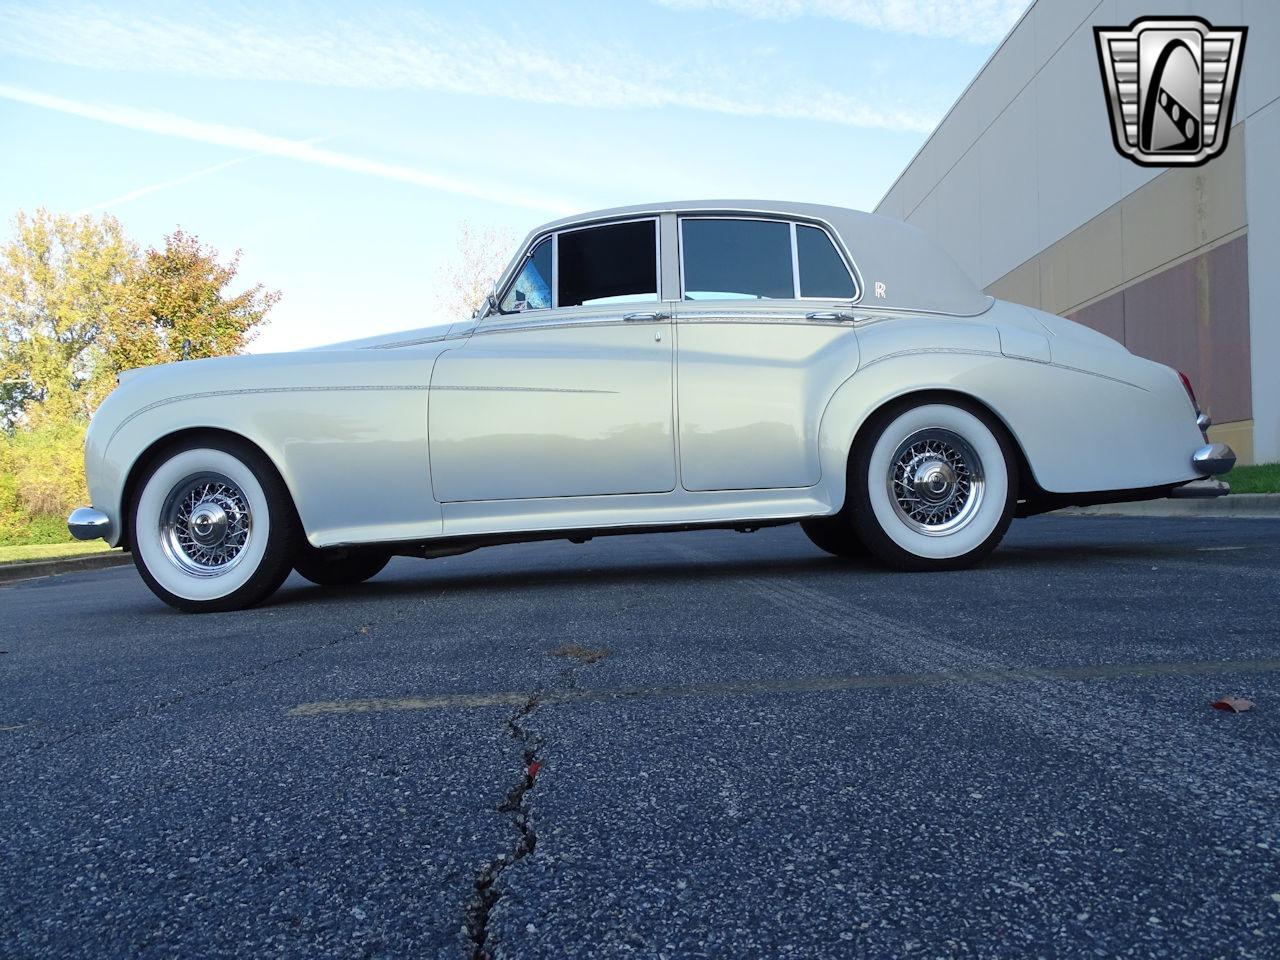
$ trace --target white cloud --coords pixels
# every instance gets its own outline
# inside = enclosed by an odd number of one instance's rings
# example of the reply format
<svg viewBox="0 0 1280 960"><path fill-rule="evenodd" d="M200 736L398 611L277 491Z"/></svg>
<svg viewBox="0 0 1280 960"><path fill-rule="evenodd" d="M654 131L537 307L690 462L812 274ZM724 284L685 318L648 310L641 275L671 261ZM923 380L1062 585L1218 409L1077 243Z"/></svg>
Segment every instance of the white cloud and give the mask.
<svg viewBox="0 0 1280 960"><path fill-rule="evenodd" d="M874 29L925 37L953 39L974 43L994 43L1003 38L1029 4L1027 0L656 0L662 5L676 9L701 10L721 10L759 19L791 19L808 16L834 19Z"/></svg>
<svg viewBox="0 0 1280 960"><path fill-rule="evenodd" d="M591 108L685 108L738 116L791 118L900 131L930 132L944 105L886 104L882 91L864 99L828 85L782 80L754 61L728 62L713 46L696 59L665 60L649 51L578 43L570 55L558 55L528 30L512 41L511 33L456 17L447 25L420 13L381 17L372 11L353 22L318 16L299 23L265 5L255 11L240 7L240 20L211 8L192 7L182 21L134 12L125 16L96 7L14 8L0 11L0 51L82 67L152 71L174 75L309 83L339 87L423 90Z"/></svg>
<svg viewBox="0 0 1280 960"><path fill-rule="evenodd" d="M186 184L242 163L253 157L243 156L213 164L187 174L140 187L98 203L93 204L77 212L81 214L113 208L156 192Z"/></svg>
<svg viewBox="0 0 1280 960"><path fill-rule="evenodd" d="M123 106L94 104L67 99L0 83L0 98L23 103L149 133L196 141L267 156L282 157L305 163L409 183L453 194L468 196L528 209L563 214L579 209L579 205L561 199L536 196L525 192L452 178L405 166L390 164L364 157L317 147L314 141L295 141L245 128L205 122L166 113Z"/></svg>

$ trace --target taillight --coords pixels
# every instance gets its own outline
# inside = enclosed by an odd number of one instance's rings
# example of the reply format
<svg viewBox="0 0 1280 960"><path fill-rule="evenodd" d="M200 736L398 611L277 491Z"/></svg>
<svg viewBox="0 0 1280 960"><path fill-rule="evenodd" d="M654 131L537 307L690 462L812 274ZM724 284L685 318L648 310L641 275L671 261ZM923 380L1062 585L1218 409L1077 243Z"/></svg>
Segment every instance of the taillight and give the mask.
<svg viewBox="0 0 1280 960"><path fill-rule="evenodd" d="M1199 412L1199 405L1191 382L1188 376L1183 371L1178 371L1178 375L1191 402L1194 409Z"/></svg>

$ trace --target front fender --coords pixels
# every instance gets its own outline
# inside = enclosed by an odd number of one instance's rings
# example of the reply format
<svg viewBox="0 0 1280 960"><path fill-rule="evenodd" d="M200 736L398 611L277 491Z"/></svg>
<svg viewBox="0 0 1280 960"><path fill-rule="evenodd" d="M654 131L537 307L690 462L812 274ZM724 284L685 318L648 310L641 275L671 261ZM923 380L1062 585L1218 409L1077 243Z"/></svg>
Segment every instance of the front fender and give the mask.
<svg viewBox="0 0 1280 960"><path fill-rule="evenodd" d="M273 462L289 490L309 541L316 547L441 534L441 509L431 496L426 425L431 356L377 354L372 351L338 364L331 353L318 363L297 362L264 363L199 368L197 362L149 371L125 381L96 414L86 442L86 469L93 505L112 520L108 542L116 546L122 540L127 480L141 458L158 443L193 430L223 430L255 444Z"/></svg>

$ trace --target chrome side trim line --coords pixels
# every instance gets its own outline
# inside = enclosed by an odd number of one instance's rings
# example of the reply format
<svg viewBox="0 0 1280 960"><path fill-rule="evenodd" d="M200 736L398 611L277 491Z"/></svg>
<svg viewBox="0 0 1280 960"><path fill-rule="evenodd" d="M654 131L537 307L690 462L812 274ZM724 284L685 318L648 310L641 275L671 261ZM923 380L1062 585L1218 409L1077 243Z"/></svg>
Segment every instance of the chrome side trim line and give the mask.
<svg viewBox="0 0 1280 960"><path fill-rule="evenodd" d="M1228 472L1234 467L1237 458L1231 447L1224 443L1211 443L1201 447L1191 456L1191 465L1196 472L1204 475L1213 476Z"/></svg>
<svg viewBox="0 0 1280 960"><path fill-rule="evenodd" d="M243 388L201 392L177 395L153 402L137 409L119 423L108 440L108 445L121 430L140 415L166 405L187 400L259 394L362 391L428 391L428 384L414 385L341 385Z"/></svg>
<svg viewBox="0 0 1280 960"><path fill-rule="evenodd" d="M75 539L82 541L106 538L110 531L111 521L107 515L91 507L81 507L73 511L68 518L67 522L68 530Z"/></svg>
<svg viewBox="0 0 1280 960"><path fill-rule="evenodd" d="M510 392L539 393L615 395L618 391L594 389L546 387L537 387L489 385L433 385L430 392L449 391Z"/></svg>
<svg viewBox="0 0 1280 960"><path fill-rule="evenodd" d="M636 321L626 321L620 316L610 316L606 318L567 319L559 321L544 318L528 323L486 327L482 325L469 335L477 337L501 334L556 329L566 329L588 327L601 327L633 325ZM656 320L651 322L667 322Z"/></svg>
<svg viewBox="0 0 1280 960"><path fill-rule="evenodd" d="M981 356L1035 364L1042 366L1047 366L1095 377L1131 387L1146 392L1150 392L1140 385L1104 374L1052 361L1047 362L1021 357L1007 355L1000 352L963 348L928 347L893 352L876 357L861 364L859 371L882 361L910 355L937 354L951 354Z"/></svg>

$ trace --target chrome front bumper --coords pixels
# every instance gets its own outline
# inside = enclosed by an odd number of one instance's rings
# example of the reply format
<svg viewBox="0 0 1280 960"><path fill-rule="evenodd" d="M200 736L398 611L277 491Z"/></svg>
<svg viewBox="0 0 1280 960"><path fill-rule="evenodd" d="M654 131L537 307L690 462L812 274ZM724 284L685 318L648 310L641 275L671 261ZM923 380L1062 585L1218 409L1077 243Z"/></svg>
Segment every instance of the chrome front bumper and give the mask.
<svg viewBox="0 0 1280 960"><path fill-rule="evenodd" d="M104 538L109 534L111 523L109 517L103 513L91 507L82 507L73 511L68 518L67 525L70 533L75 539L83 541Z"/></svg>
<svg viewBox="0 0 1280 960"><path fill-rule="evenodd" d="M1191 461L1192 468L1199 474L1206 476L1216 476L1230 471L1236 463L1236 456L1234 452L1226 443L1210 443L1198 449L1193 455Z"/></svg>

